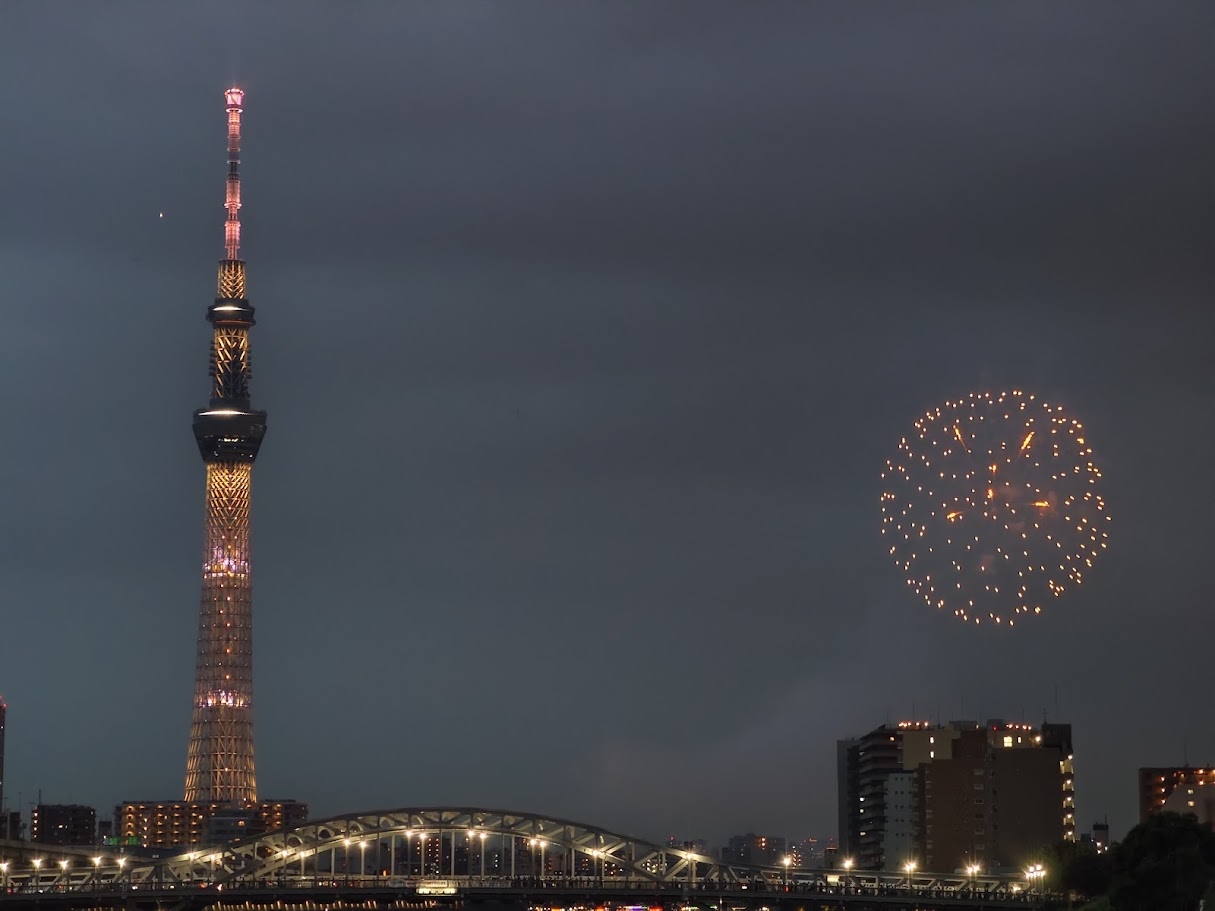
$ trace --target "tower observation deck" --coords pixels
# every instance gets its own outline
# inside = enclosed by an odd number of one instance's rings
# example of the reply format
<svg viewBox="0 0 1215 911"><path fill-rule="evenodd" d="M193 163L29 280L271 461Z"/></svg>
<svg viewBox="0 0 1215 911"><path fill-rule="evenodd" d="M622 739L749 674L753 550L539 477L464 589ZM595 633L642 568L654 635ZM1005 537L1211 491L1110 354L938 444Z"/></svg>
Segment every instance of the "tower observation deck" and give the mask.
<svg viewBox="0 0 1215 911"><path fill-rule="evenodd" d="M240 258L240 139L243 92L234 86L225 93L228 128L228 167L226 190L225 258L219 262L217 298L205 315L213 330L210 359L211 397L207 407L194 412L193 430L206 470L202 582L193 709L185 783L186 801L245 804L257 801L253 735L252 672L252 593L249 536L251 473L266 427L266 412L251 409L249 329L254 325L254 307L246 300L245 263Z"/></svg>

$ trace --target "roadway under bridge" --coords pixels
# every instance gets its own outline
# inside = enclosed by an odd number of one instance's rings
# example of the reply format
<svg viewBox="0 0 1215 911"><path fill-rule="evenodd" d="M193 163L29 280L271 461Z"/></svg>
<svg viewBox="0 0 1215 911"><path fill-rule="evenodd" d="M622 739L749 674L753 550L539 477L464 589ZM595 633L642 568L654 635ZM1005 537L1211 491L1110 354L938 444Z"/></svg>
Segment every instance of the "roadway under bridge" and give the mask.
<svg viewBox="0 0 1215 911"><path fill-rule="evenodd" d="M155 856L101 852L0 841L0 907L7 909L41 908L274 909L472 907L624 909L657 908L666 911L817 911L821 909L1050 907L1025 877L911 871L888 873L724 864L718 858L627 836L591 825L527 813L489 809L428 807L385 810L336 816L212 848L186 848Z"/></svg>

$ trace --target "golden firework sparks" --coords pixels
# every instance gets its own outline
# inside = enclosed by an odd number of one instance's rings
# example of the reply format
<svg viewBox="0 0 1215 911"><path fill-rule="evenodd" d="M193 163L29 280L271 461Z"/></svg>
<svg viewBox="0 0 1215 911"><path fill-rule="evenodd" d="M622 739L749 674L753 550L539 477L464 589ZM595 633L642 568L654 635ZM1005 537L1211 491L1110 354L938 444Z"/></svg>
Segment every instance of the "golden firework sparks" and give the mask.
<svg viewBox="0 0 1215 911"><path fill-rule="evenodd" d="M881 499L882 533L890 538L889 552L912 588L928 605L952 612L964 621L1013 625L1022 615L1041 614L1043 606L1078 584L1108 543L1108 515L1098 487L1102 478L1079 421L1033 395L1015 390L997 393L973 393L929 411L914 423L915 434L900 440L897 456L887 462Z"/></svg>

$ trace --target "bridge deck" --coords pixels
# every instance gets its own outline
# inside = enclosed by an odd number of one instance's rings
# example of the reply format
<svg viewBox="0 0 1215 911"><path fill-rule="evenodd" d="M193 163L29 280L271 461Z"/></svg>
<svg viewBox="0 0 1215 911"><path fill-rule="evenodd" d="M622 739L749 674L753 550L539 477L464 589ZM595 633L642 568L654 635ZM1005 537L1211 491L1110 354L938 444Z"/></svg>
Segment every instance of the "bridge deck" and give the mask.
<svg viewBox="0 0 1215 911"><path fill-rule="evenodd" d="M217 911L316 911L323 909L458 909L499 907L521 911L639 911L816 911L820 909L904 911L993 911L997 909L1049 909L1057 906L1046 896L1029 893L994 893L965 890L792 884L780 889L752 889L733 884L693 886L660 883L615 885L526 882L478 886L460 885L453 896L419 896L415 884L392 884L383 879L340 881L284 878L276 881L230 884L222 889L203 882L195 886L159 887L110 885L96 888L15 889L0 894L0 909L7 911L90 911L129 911L202 911L213 908Z"/></svg>

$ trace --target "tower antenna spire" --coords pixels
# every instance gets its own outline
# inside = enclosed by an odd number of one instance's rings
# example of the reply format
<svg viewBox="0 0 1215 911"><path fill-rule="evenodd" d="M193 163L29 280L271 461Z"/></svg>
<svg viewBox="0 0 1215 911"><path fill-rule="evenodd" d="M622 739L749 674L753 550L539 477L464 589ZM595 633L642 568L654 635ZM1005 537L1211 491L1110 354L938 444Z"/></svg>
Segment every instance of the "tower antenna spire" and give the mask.
<svg viewBox="0 0 1215 911"><path fill-rule="evenodd" d="M225 232L226 260L231 261L239 261L240 233L239 211L241 207L239 166L240 162L240 142L241 118L244 93L240 88L234 86L226 91L226 108L228 120L228 171L226 185L226 201L227 217Z"/></svg>

